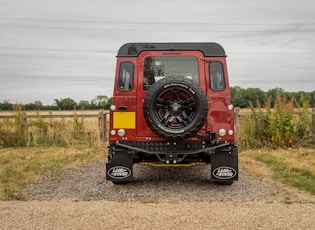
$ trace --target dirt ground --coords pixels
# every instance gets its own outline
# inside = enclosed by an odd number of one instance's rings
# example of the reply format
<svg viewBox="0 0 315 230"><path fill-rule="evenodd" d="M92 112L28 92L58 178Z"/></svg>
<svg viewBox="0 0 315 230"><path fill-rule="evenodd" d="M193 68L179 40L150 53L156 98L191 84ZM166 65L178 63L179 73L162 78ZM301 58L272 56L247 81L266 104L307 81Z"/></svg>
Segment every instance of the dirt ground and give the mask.
<svg viewBox="0 0 315 230"><path fill-rule="evenodd" d="M314 204L308 203L295 203L290 205L279 202L268 203L260 201L252 202L196 202L172 201L156 203L128 202L108 201L104 200L94 201L84 201L62 200L54 199L49 201L5 202L0 202L0 228L3 229L213 229L211 228L224 229L314 229L315 223L315 208Z"/></svg>

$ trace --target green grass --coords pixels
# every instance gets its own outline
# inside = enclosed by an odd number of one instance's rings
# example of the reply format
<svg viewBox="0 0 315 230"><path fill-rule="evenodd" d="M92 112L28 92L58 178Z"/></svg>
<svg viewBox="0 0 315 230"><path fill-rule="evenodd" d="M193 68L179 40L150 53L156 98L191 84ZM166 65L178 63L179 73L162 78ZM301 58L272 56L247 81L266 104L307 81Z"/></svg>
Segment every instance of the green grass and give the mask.
<svg viewBox="0 0 315 230"><path fill-rule="evenodd" d="M105 148L92 148L74 147L70 148L54 147L30 147L26 148L6 148L0 149L0 200L22 200L27 199L20 189L23 185L36 181L43 175L47 173L58 175L63 170L67 168L75 168L97 160L105 158Z"/></svg>
<svg viewBox="0 0 315 230"><path fill-rule="evenodd" d="M303 149L277 150L248 150L241 153L241 158L250 158L263 163L272 171L274 179L278 180L284 183L298 188L306 191L314 195L315 195L315 149L309 149L301 148Z"/></svg>

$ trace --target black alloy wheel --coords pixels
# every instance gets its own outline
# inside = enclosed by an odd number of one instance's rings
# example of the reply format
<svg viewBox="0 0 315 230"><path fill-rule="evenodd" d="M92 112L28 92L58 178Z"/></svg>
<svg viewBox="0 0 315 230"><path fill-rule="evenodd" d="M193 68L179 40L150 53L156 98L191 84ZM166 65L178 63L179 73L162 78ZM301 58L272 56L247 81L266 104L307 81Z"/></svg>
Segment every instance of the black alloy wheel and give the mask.
<svg viewBox="0 0 315 230"><path fill-rule="evenodd" d="M146 122L153 132L154 132L159 136L171 140L178 140L187 138L195 134L203 125L206 119L208 110L208 103L205 94L199 85L195 82L187 78L180 76L170 76L158 81L152 85L148 91L144 101L143 111Z"/></svg>

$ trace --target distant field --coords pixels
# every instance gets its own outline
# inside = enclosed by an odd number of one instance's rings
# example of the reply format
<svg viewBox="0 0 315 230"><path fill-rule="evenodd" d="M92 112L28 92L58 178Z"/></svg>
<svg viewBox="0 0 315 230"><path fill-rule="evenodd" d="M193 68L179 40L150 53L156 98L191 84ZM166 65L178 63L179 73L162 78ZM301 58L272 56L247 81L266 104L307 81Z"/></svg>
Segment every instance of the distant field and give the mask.
<svg viewBox="0 0 315 230"><path fill-rule="evenodd" d="M72 115L75 113L78 115L94 114L97 115L99 114L99 111L97 110L75 110L77 111L71 110L54 110L48 111L44 110L46 111L24 111L22 112L27 114L26 115L63 115ZM0 111L0 116L3 115L14 115L14 111Z"/></svg>
<svg viewBox="0 0 315 230"><path fill-rule="evenodd" d="M12 111L0 112L0 147L21 147L45 145L52 146L62 146L64 147L79 143L87 145L93 145L100 141L105 139L107 133L105 129L104 123L109 120L108 113L107 111L90 110L66 111L25 111L18 110Z"/></svg>
<svg viewBox="0 0 315 230"><path fill-rule="evenodd" d="M23 115L23 117L25 113L27 120L27 122L31 124L31 123L42 116L50 116L48 117L43 118L48 121L59 121L63 119L66 121L73 120L75 114L80 120L83 116L83 118L90 132L99 132L99 125L98 116L100 115L100 111L98 110L79 110L75 111L71 110L54 110L50 111L22 111ZM5 122L5 120L12 120L5 118L1 118L1 116L16 116L16 112L12 111L0 111L0 124L6 123ZM108 111L102 111L105 113ZM31 118L28 116L32 116ZM64 118L61 116L65 116ZM87 115L89 116L84 116Z"/></svg>

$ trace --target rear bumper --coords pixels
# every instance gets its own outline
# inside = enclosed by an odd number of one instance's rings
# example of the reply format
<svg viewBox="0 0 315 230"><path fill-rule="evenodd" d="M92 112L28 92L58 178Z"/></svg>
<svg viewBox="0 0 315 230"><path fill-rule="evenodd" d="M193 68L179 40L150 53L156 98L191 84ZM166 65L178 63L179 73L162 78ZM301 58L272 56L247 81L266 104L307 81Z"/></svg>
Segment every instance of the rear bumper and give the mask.
<svg viewBox="0 0 315 230"><path fill-rule="evenodd" d="M155 156L159 161L159 162L168 164L171 163L179 163L184 161L187 157L195 155L208 155L210 156L220 149L220 152L227 152L231 154L233 150L233 146L230 142L219 143L215 145L210 146L202 145L198 146L199 142L194 143L194 146L188 149L184 146L191 143L188 142L184 143L177 143L176 146L163 143L155 143L157 147L144 147L140 145L143 143L131 142L112 142L109 147L110 148L109 155L113 155L122 151L126 151L127 150L129 154L136 155L142 154L143 155L148 155ZM160 144L164 144L167 145L163 147L159 147ZM154 145L154 143L151 144Z"/></svg>
<svg viewBox="0 0 315 230"><path fill-rule="evenodd" d="M107 175L105 179L115 181L131 181L133 177L133 164L136 163L158 167L179 167L200 165L204 165L211 162L211 181L226 183L232 182L238 180L238 151L237 147L228 142L224 143L220 143L214 146L211 146L200 149L175 151L174 149L162 152L158 151L150 150L126 144L126 143L115 142L110 144L109 161L106 166ZM205 161L205 155L207 159Z"/></svg>

